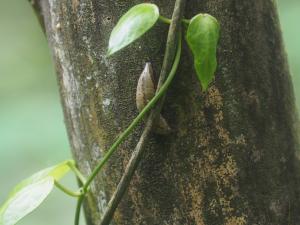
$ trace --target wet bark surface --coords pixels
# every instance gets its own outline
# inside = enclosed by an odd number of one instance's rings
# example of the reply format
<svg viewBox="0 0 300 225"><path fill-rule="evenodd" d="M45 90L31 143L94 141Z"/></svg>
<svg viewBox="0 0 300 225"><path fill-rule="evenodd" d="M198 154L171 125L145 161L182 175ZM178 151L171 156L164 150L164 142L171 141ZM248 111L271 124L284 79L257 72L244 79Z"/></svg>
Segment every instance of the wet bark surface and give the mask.
<svg viewBox="0 0 300 225"><path fill-rule="evenodd" d="M176 77L168 92L162 114L167 120L173 131L170 135L162 136L153 134L150 140L145 154L126 194L114 217L114 224L123 225L142 224L153 225L181 225L185 224L206 225L242 225L246 224L291 225L300 224L299 173L296 156L299 147L295 128L296 118L293 90L282 42L276 7L272 0L247 1L243 0L188 0L185 15L187 19L200 12L209 13L217 18L221 25L221 37L218 49L218 67L215 80L206 93L201 92L193 67L192 57L185 44L182 60ZM138 113L135 104L135 91L138 78L146 62L151 62L157 76L161 67L168 26L159 23L149 33L129 47L109 58L106 54L110 32L122 14L141 1L107 0L40 0L32 2L43 21L56 66L64 115L72 151L81 171L86 175L90 173L107 149ZM88 223L94 225L99 224L100 217L123 172L127 162L142 130L142 124L119 149L92 185L91 195L86 202L85 206ZM160 7L162 15L171 17L174 0L151 0Z"/></svg>

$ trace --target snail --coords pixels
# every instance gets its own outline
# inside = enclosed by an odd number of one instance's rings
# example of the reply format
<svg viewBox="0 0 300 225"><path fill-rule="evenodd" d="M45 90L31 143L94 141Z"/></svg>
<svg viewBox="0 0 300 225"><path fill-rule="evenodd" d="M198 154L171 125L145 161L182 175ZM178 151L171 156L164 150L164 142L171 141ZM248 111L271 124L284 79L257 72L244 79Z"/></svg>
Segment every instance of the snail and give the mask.
<svg viewBox="0 0 300 225"><path fill-rule="evenodd" d="M140 112L155 95L156 88L154 84L153 70L150 62L146 63L145 67L139 78L137 86L136 95L136 104L137 108ZM167 122L161 114L160 114L158 119L156 123L153 128L153 131L158 134L163 134L163 135L167 134L171 132L171 129Z"/></svg>

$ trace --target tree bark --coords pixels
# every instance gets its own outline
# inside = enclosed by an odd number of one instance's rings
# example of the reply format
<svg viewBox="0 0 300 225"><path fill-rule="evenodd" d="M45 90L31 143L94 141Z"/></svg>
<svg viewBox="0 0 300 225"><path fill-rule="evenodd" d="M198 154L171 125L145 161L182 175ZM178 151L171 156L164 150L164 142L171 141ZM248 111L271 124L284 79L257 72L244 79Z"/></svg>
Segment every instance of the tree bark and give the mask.
<svg viewBox="0 0 300 225"><path fill-rule="evenodd" d="M207 92L203 93L195 75L191 54L185 45L181 64L174 82L168 92L162 113L172 127L173 133L167 136L152 135L145 154L126 194L114 216L114 224L181 225L185 224L208 225L242 225L246 224L291 225L300 224L299 171L296 154L299 147L295 123L297 123L292 85L282 41L276 7L273 0L248 1L244 0L188 0L184 17L189 18L200 12L210 13L221 22L221 37L218 49L218 67L215 80ZM106 150L137 114L135 103L135 92L138 77L145 63L149 61L154 65L154 71L158 74L162 63L167 26L160 24L138 41L110 58L106 58L106 53L110 32L122 14L140 1L106 0L40 0L32 2L42 19L53 54L56 67L65 119L72 151L81 171L88 176ZM85 203L85 208L88 224L94 225L99 224L100 217L122 174L143 127L142 124L119 149L102 172L91 186L91 195ZM152 0L160 7L162 15L171 17L174 0Z"/></svg>

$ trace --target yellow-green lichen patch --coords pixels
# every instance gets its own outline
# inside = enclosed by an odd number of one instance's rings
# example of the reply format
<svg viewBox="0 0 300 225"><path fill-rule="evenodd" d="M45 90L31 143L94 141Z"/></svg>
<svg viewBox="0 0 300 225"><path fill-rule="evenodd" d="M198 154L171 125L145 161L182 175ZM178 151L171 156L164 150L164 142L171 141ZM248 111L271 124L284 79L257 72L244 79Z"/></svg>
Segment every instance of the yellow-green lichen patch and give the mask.
<svg viewBox="0 0 300 225"><path fill-rule="evenodd" d="M239 204L244 205L239 192L238 181L239 171L234 152L237 145L245 145L246 141L244 135L234 136L228 131L224 123L223 102L222 96L218 88L213 86L208 89L205 100L205 106L207 110L212 115L207 115L207 120L213 119L213 121L207 121L210 128L211 132L206 134L202 132L199 134L198 141L207 144L201 144L202 148L202 156L200 160L201 175L203 180L207 186L203 188L204 194L208 191L213 192L212 196L206 199L208 208L202 208L203 211L208 213L207 216L204 212L203 217L205 218L209 215L214 215L214 218L219 218L223 217L223 220L226 225L231 225L235 224L242 225L246 223L246 217L241 216Z"/></svg>
<svg viewBox="0 0 300 225"><path fill-rule="evenodd" d="M192 209L189 213L190 217L194 219L196 225L205 225L203 215L202 209L203 205L203 194L197 190L199 189L194 187L190 184L187 186L189 186L188 188L190 191L191 206L192 205L191 209Z"/></svg>
<svg viewBox="0 0 300 225"><path fill-rule="evenodd" d="M247 223L246 220L245 216L240 216L238 217L234 216L232 217L227 219L225 225L245 225Z"/></svg>

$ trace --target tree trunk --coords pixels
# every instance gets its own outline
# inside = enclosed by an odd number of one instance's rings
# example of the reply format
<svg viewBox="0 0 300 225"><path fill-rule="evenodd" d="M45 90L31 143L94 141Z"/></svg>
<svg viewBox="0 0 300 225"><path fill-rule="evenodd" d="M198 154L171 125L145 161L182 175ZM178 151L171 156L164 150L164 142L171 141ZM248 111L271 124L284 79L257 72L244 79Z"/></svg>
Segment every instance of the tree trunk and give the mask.
<svg viewBox="0 0 300 225"><path fill-rule="evenodd" d="M243 0L188 0L185 17L189 18L200 12L210 13L221 22L221 37L218 49L218 68L213 85L204 94L201 90L195 74L191 55L185 44L181 63L176 77L167 94L166 101L162 112L172 128L173 132L166 136L152 135L145 154L127 192L114 216L114 224L181 225L242 225L246 224L291 225L300 224L299 172L296 154L298 148L293 90L283 46L276 8L272 0L247 1ZM56 66L66 124L73 154L82 172L88 176L120 132L124 130L137 114L135 103L135 92L138 78L146 62L153 62L155 74L158 74L162 63L168 26L159 23L155 28L134 44L111 57L106 59L106 54L110 32L122 14L134 5L143 1L105 0L37 0L32 2L39 11L43 21ZM85 207L88 224L97 225L102 213L122 174L143 127L142 124L119 149L102 172L92 184L91 195L86 202ZM175 0L152 0L160 7L162 15L170 17Z"/></svg>

